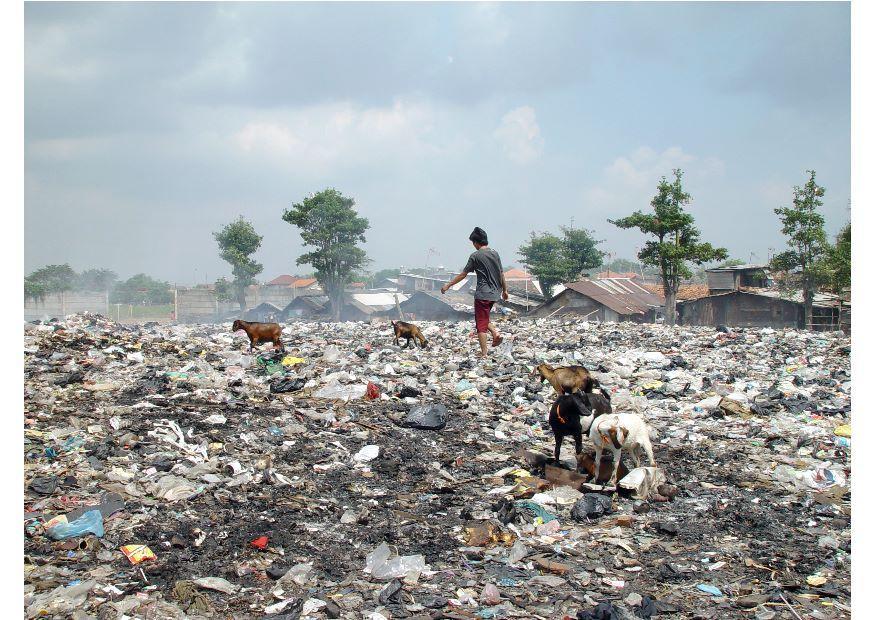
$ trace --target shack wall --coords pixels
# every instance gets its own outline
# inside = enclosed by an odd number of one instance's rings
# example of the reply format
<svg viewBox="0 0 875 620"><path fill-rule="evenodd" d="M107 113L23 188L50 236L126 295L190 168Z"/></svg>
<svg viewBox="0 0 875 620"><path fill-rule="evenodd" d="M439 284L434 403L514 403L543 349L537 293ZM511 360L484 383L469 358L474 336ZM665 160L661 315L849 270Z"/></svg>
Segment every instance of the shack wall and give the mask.
<svg viewBox="0 0 875 620"><path fill-rule="evenodd" d="M736 327L745 327L802 328L804 313L801 304L782 299L739 293L723 295L706 297L678 304L680 323L686 325L711 326L724 325Z"/></svg>

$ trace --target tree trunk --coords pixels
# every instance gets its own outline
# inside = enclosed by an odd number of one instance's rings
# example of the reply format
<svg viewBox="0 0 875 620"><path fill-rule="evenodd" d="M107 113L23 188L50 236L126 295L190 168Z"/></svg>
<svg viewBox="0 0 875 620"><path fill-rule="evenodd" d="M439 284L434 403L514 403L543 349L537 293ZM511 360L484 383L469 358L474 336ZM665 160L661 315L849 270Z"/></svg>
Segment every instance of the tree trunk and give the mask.
<svg viewBox="0 0 875 620"><path fill-rule="evenodd" d="M665 324L672 326L676 324L676 305L677 291L669 290L665 292L665 306L664 310L665 316Z"/></svg>
<svg viewBox="0 0 875 620"><path fill-rule="evenodd" d="M813 292L808 284L803 290L804 314L804 329L813 329Z"/></svg>
<svg viewBox="0 0 875 620"><path fill-rule="evenodd" d="M328 293L331 305L332 316L334 321L340 321L344 295L344 288L342 284L333 283L330 285L331 289Z"/></svg>
<svg viewBox="0 0 875 620"><path fill-rule="evenodd" d="M240 287L237 291L237 301L239 305L240 309L241 317L245 313L246 307L245 288Z"/></svg>

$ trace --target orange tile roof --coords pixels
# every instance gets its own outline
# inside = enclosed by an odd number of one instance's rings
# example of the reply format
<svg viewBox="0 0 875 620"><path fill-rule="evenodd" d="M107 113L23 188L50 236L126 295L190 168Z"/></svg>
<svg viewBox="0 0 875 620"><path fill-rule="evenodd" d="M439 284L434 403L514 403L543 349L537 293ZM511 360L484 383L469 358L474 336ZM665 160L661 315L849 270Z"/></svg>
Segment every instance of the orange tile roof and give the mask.
<svg viewBox="0 0 875 620"><path fill-rule="evenodd" d="M514 268L506 271L504 275L506 279L526 279L531 280L531 275L519 269Z"/></svg>
<svg viewBox="0 0 875 620"><path fill-rule="evenodd" d="M296 280L295 276L287 275L283 274L285 275L281 275L267 283L269 285L274 285L291 286L294 282Z"/></svg>
<svg viewBox="0 0 875 620"><path fill-rule="evenodd" d="M317 278L300 278L295 280L292 286L299 287L305 287L313 285L317 282Z"/></svg>
<svg viewBox="0 0 875 620"><path fill-rule="evenodd" d="M697 299L708 296L709 292L708 286L704 284L693 284L689 285L681 285L678 290L677 301L683 301ZM645 284L644 287L660 297L664 298L664 294L662 285L650 284Z"/></svg>

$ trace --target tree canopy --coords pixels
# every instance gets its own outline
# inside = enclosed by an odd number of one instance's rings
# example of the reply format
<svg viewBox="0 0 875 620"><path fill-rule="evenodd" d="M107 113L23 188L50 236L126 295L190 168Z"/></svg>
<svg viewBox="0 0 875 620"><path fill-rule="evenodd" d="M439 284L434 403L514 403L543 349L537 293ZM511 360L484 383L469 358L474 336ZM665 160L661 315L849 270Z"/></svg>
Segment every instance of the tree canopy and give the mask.
<svg viewBox="0 0 875 620"><path fill-rule="evenodd" d="M226 225L219 231L214 233L214 237L219 247L221 258L231 265L233 278L231 285L241 310L245 310L245 295L246 287L255 283L255 277L262 272L263 266L250 257L260 248L263 237L257 234L252 224L240 216L237 220Z"/></svg>
<svg viewBox="0 0 875 620"><path fill-rule="evenodd" d="M577 280L585 270L599 267L605 254L596 248L599 242L593 238L591 232L583 229L561 227L562 237L546 232L538 234L532 232L528 243L520 247L518 251L529 271L538 281L544 294L550 296L555 285Z"/></svg>
<svg viewBox="0 0 875 620"><path fill-rule="evenodd" d="M782 224L781 232L787 237L788 249L773 257L771 266L774 270L785 272L784 281L788 286L802 288L806 327L811 325L813 312L813 296L819 285L828 283L830 278L828 257L830 249L824 228L825 222L824 217L817 209L823 205L821 198L825 195L825 189L816 183L816 171L807 170L809 177L804 186L794 186L793 206L776 208L775 212L779 217Z"/></svg>
<svg viewBox="0 0 875 620"><path fill-rule="evenodd" d="M701 264L727 258L728 254L725 248L715 248L709 243L699 241L700 231L694 225L694 217L683 208L691 202L691 196L682 187L682 170L674 169L674 180L670 182L663 176L658 184L657 193L651 201L652 214L646 214L639 210L627 217L607 221L623 229L637 228L644 234L654 236L655 240L648 240L637 256L645 264L659 267L666 300L665 308L666 322L672 326L676 320L676 298L681 280L692 276L688 263Z"/></svg>
<svg viewBox="0 0 875 620"><path fill-rule="evenodd" d="M356 245L365 241L365 233L369 227L369 220L358 215L353 199L331 187L305 198L302 202L293 204L291 208L284 211L282 219L298 228L304 244L315 248L297 258L297 265L310 264L315 271L315 277L329 297L335 319L339 318L346 286L358 272L370 262L364 250Z"/></svg>

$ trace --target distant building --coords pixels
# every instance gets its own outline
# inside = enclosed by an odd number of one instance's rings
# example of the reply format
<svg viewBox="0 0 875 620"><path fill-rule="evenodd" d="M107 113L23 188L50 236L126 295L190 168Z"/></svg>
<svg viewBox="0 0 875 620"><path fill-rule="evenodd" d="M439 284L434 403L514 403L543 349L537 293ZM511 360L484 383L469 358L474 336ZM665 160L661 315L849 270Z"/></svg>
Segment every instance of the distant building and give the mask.
<svg viewBox="0 0 875 620"><path fill-rule="evenodd" d="M684 325L744 327L806 328L801 291L791 295L784 295L779 291L771 289L749 289L724 292L678 303L678 322ZM837 296L826 293L816 293L813 306L813 324L810 328L819 331L832 331L840 329L850 330L850 304Z"/></svg>
<svg viewBox="0 0 875 620"><path fill-rule="evenodd" d="M770 282L766 265L742 265L730 267L714 268L705 270L709 290L711 294L717 294L749 288L769 288Z"/></svg>
<svg viewBox="0 0 875 620"><path fill-rule="evenodd" d="M505 280L509 288L520 289L524 291L535 291L538 295L542 293L540 285L536 280L532 278L530 274L522 270L513 268L504 272Z"/></svg>
<svg viewBox="0 0 875 620"><path fill-rule="evenodd" d="M391 308L378 314L381 318L409 320L450 321L468 320L472 318L474 310L473 304L475 299L469 294L450 291L443 295L439 292L432 292L419 291L414 293L407 299L399 304L401 316L396 308Z"/></svg>
<svg viewBox="0 0 875 620"><path fill-rule="evenodd" d="M283 322L296 319L307 319L325 317L329 314L329 297L321 295L298 296L293 300L281 311L280 320Z"/></svg>
<svg viewBox="0 0 875 620"><path fill-rule="evenodd" d="M400 273L397 279L398 288L405 293L411 294L418 291L440 291L443 285L451 280L455 274L442 274L438 276L425 276L416 274L404 273ZM452 290L461 291L469 289L475 280L475 276L471 274L464 280L454 286Z"/></svg>
<svg viewBox="0 0 875 620"><path fill-rule="evenodd" d="M243 320L254 322L276 322L281 320L282 311L271 303L264 302L246 311L243 316Z"/></svg>
<svg viewBox="0 0 875 620"><path fill-rule="evenodd" d="M591 321L608 322L633 321L638 322L652 322L661 315L663 300L638 284L627 278L598 279L585 279L565 285L565 289L532 311L528 316L539 318L572 314Z"/></svg>

